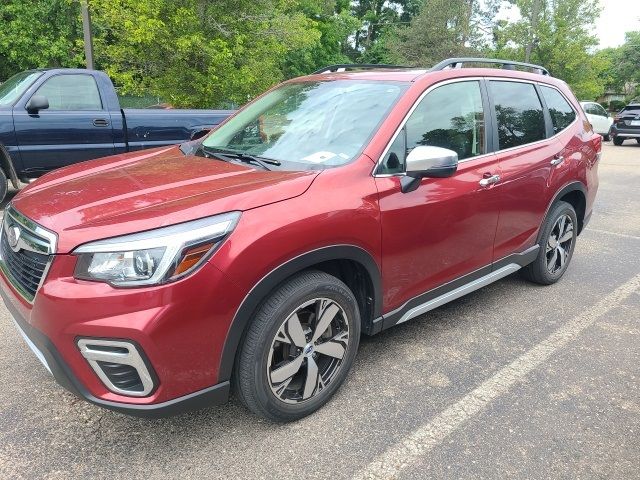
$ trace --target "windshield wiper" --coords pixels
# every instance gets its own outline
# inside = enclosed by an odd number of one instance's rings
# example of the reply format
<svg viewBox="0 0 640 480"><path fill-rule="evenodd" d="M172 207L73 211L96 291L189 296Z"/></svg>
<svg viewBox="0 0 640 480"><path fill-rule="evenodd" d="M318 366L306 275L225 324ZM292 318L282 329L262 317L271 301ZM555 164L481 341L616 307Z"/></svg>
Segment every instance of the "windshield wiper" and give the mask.
<svg viewBox="0 0 640 480"><path fill-rule="evenodd" d="M248 154L240 152L218 149L212 149L201 145L202 150L206 156L215 156L225 161L236 160L246 163L254 163L260 166L266 170L271 170L268 165L273 165L277 166L281 165L281 162L277 160Z"/></svg>

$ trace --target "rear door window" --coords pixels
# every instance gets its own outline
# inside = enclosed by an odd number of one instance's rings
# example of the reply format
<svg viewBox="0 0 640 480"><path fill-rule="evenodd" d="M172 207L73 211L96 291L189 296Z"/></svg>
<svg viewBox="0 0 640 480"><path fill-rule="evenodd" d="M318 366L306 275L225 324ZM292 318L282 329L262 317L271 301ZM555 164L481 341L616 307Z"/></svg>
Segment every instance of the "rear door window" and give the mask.
<svg viewBox="0 0 640 480"><path fill-rule="evenodd" d="M541 85L540 88L550 114L552 121L554 133L558 133L568 127L576 119L576 113L562 94L554 88ZM596 109L599 105L591 103L587 104L589 112L595 115L602 115L604 108Z"/></svg>
<svg viewBox="0 0 640 480"><path fill-rule="evenodd" d="M490 93L493 99L497 121L499 150L520 146L546 138L544 115L541 103L533 84L508 81L490 81Z"/></svg>

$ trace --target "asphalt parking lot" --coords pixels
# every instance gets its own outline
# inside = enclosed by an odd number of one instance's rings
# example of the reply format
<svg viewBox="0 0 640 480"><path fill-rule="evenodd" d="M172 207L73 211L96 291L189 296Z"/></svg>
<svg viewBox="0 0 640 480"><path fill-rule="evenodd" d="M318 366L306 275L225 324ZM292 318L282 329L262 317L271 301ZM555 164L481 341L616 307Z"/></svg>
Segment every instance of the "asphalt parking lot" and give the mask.
<svg viewBox="0 0 640 480"><path fill-rule="evenodd" d="M84 403L58 386L23 342L2 304L0 313L0 478L308 478L501 478L639 478L640 462L640 144L627 142L619 148L606 143L600 169L600 187L592 221L579 239L572 263L562 282L548 288L525 283L517 274L377 336L363 339L353 373L329 405L313 416L293 424L277 425L253 417L234 400L227 405L172 418L152 421L127 417Z"/></svg>

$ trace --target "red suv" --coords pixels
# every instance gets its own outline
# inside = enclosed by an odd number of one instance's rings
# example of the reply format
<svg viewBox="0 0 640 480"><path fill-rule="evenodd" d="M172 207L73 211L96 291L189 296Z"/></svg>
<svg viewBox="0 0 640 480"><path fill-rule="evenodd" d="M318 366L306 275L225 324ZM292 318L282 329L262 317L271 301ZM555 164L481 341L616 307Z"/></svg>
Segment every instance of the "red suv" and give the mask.
<svg viewBox="0 0 640 480"><path fill-rule="evenodd" d="M178 146L119 155L64 168L48 174L19 193L5 211L0 248L0 288L5 303L30 347L59 383L93 403L132 415L157 416L227 401L231 385L242 402L255 413L277 421L295 420L321 407L341 385L352 366L361 334L371 335L408 320L521 269L532 281L548 285L561 279L571 259L577 236L589 220L598 183L597 167L602 145L568 86L538 66L497 60L450 59L428 70L339 65L282 84L253 101L203 139ZM503 68L460 68L482 62Z"/></svg>

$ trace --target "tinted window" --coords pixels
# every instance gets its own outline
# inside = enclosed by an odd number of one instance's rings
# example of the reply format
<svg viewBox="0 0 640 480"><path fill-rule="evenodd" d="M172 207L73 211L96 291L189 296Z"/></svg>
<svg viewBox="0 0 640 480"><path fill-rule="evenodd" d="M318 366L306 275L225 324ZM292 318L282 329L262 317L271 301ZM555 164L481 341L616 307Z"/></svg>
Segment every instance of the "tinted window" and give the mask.
<svg viewBox="0 0 640 480"><path fill-rule="evenodd" d="M599 116L607 116L607 114L604 108L600 105L596 103L587 103L584 107L586 113ZM545 91L544 95L547 102L548 104L549 100L547 99L547 95Z"/></svg>
<svg viewBox="0 0 640 480"><path fill-rule="evenodd" d="M540 86L541 90L548 108L552 121L554 133L560 132L571 124L576 119L576 113L561 93L555 89L550 87ZM593 104L588 104L590 107L594 115L599 115L601 114L600 110L595 109L599 105Z"/></svg>
<svg viewBox="0 0 640 480"><path fill-rule="evenodd" d="M504 149L518 146L537 141L545 138L545 125L542 107L533 84L502 81L490 81L490 91L495 105L498 127L499 148Z"/></svg>
<svg viewBox="0 0 640 480"><path fill-rule="evenodd" d="M457 152L460 161L484 153L484 115L479 83L474 81L453 83L437 88L428 94L420 103L411 115L406 124L407 153L419 145L426 145L443 147Z"/></svg>
<svg viewBox="0 0 640 480"><path fill-rule="evenodd" d="M419 145L439 146L457 152L459 160L473 157L485 153L485 129L484 114L479 81L453 83L436 88L422 99L407 121L404 128L396 138L384 158L378 173L399 173L404 171L405 157L414 148Z"/></svg>
<svg viewBox="0 0 640 480"><path fill-rule="evenodd" d="M49 102L49 110L98 110L102 109L102 104L96 83L92 76L80 74L78 75L60 75L52 77L46 81L38 90L35 94L46 96Z"/></svg>

